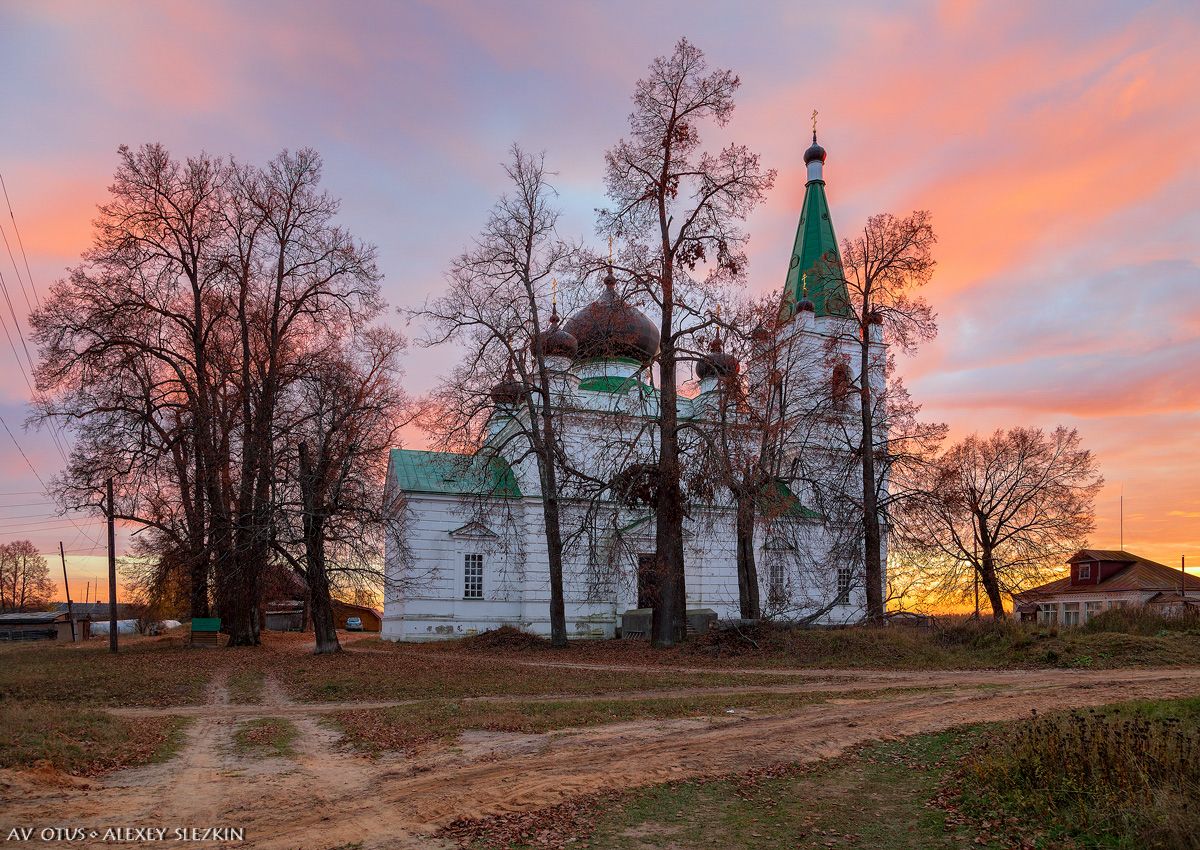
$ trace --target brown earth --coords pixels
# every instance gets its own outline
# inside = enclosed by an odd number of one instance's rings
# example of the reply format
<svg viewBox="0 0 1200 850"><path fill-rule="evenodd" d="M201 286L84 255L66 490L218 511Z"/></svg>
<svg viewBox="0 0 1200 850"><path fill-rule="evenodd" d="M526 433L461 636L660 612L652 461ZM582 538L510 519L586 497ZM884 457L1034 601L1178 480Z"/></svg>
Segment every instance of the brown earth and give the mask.
<svg viewBox="0 0 1200 850"><path fill-rule="evenodd" d="M276 681L268 677L261 705L231 705L223 678L214 679L203 706L112 709L127 716L178 714L192 717L185 744L175 760L88 780L46 775L46 771L0 771L0 829L6 837L11 826L245 827L243 844L206 843L187 846L249 846L267 848L393 848L454 846L433 834L452 820L535 809L601 790L651 784L684 777L727 774L780 763L809 762L835 755L858 743L934 731L973 722L1014 719L1029 713L1144 698L1200 696L1200 669L1092 671L940 672L920 673L792 670L779 673L804 678L802 683L750 688L755 692L839 691L843 695L778 716L725 715L662 721L645 720L538 735L481 732L465 734L456 745L410 757L394 754L371 760L338 747L337 734L320 722L322 714L401 703L302 704L291 701ZM231 739L239 723L257 717L287 717L300 731L293 758L248 759L235 753ZM602 697L626 699L722 693L729 689L688 689ZM136 846L185 846L168 841ZM557 701L598 698L558 696Z"/></svg>

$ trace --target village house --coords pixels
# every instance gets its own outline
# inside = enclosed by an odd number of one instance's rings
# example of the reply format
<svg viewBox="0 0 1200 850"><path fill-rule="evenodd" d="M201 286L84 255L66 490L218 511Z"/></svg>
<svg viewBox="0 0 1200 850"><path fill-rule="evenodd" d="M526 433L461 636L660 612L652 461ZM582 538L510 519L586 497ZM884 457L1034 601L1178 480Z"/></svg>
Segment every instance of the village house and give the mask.
<svg viewBox="0 0 1200 850"><path fill-rule="evenodd" d="M1184 572L1121 550L1102 550L1084 549L1068 560L1070 575L1014 595L1014 613L1018 619L1045 625L1076 626L1113 607L1148 606L1168 616L1177 615L1187 610L1200 612L1200 579Z"/></svg>

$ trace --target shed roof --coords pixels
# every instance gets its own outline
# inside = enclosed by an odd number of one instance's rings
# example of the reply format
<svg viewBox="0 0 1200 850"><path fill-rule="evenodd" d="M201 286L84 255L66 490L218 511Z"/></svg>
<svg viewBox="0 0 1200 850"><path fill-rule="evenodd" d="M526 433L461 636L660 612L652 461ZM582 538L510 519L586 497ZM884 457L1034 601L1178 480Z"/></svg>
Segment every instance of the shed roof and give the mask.
<svg viewBox="0 0 1200 850"><path fill-rule="evenodd" d="M457 495L490 495L506 497L518 497L522 495L516 478L511 467L503 458L496 456L485 458L479 455L399 449L393 449L390 454L390 467L393 485L405 493L427 493Z"/></svg>
<svg viewBox="0 0 1200 850"><path fill-rule="evenodd" d="M66 614L58 611L37 611L35 612L13 612L0 614L0 624L17 625L47 624L55 622L61 618L66 623Z"/></svg>

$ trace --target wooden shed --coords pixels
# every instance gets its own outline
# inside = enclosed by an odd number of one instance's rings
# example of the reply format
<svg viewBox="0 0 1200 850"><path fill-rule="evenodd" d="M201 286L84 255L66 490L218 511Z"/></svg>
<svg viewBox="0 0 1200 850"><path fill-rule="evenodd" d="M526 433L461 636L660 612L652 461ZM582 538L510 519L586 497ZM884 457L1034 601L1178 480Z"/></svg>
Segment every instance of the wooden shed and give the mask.
<svg viewBox="0 0 1200 850"><path fill-rule="evenodd" d="M16 641L54 640L68 642L72 642L72 624L67 612L52 611L48 612L20 612L0 614L0 640ZM88 621L76 621L75 626L75 635L77 640L86 640L90 635Z"/></svg>

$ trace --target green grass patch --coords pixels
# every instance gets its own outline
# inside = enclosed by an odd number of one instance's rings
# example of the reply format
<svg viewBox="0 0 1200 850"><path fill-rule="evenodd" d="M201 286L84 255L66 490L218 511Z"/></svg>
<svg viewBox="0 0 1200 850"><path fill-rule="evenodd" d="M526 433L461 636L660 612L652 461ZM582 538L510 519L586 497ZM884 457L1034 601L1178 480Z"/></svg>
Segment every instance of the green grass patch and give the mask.
<svg viewBox="0 0 1200 850"><path fill-rule="evenodd" d="M233 739L234 750L241 756L250 757L289 757L294 755L293 745L299 734L297 727L289 720L282 718L258 718L241 723L236 730Z"/></svg>
<svg viewBox="0 0 1200 850"><path fill-rule="evenodd" d="M163 717L130 719L112 716L104 711L44 702L40 703L8 703L0 713L0 766L25 769L45 766L74 775L84 776L164 761L174 756L182 744L187 721L183 718Z"/></svg>
<svg viewBox="0 0 1200 850"><path fill-rule="evenodd" d="M1200 813L1195 802L1200 796L1200 698L1169 701L1142 701L1045 715L999 728L968 757L960 774L957 805L974 820L1004 824L1009 833L1027 831L1027 824L1038 825L1034 846L1049 847L1065 841L1088 848L1190 850L1200 847Z"/></svg>
<svg viewBox="0 0 1200 850"><path fill-rule="evenodd" d="M234 670L228 677L227 686L230 702L237 704L261 704L263 701L264 673L262 669L244 668Z"/></svg>
<svg viewBox="0 0 1200 850"><path fill-rule="evenodd" d="M941 782L977 738L973 731L952 731L864 747L808 767L784 766L724 779L675 782L563 804L541 811L452 824L444 833L466 846L480 848L555 846L633 850L662 847L695 850L766 850L802 848L875 848L879 850L939 850L971 846L974 837L948 823L945 813L929 804Z"/></svg>
<svg viewBox="0 0 1200 850"><path fill-rule="evenodd" d="M1186 621L1175 621L1178 628L1160 629L1160 617L1147 627L1148 618L1127 622L1115 616L1109 620L1110 628L1047 629L1011 621L968 621L948 618L927 629L909 626L877 627L859 626L840 629L788 629L767 623L737 630L719 629L685 645L681 651L694 658L723 659L751 665L875 669L973 669L1054 667L1095 668L1190 666L1200 665L1200 630L1184 628Z"/></svg>
<svg viewBox="0 0 1200 850"><path fill-rule="evenodd" d="M84 699L93 704L107 706L166 706L200 702L206 685L215 669L229 663L231 658L220 658L220 652L187 649L178 638L163 638L156 640L141 640L124 647L115 655L107 652L107 643L77 647L50 644L27 647L5 653L0 668L0 702L20 701L77 703Z"/></svg>

